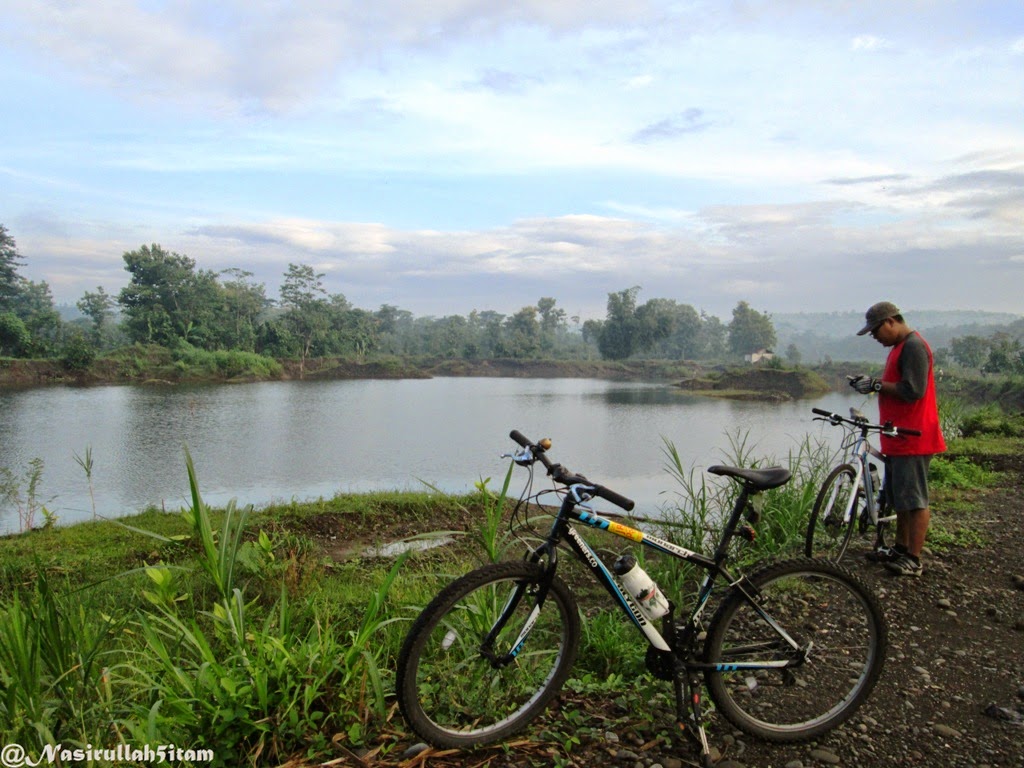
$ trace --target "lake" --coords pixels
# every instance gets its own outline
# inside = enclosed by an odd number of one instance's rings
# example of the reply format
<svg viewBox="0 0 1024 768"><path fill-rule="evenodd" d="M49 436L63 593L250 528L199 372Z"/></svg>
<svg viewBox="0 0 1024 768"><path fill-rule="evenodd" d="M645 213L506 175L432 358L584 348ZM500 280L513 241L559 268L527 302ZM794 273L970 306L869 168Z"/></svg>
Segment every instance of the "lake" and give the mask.
<svg viewBox="0 0 1024 768"><path fill-rule="evenodd" d="M477 480L489 477L499 486L509 462L499 456L514 447L506 435L515 427L534 440L551 437L553 459L638 501L638 511L653 511L675 487L664 467L663 438L673 441L686 466L705 467L730 458L730 434L747 433L757 456L785 458L810 433L828 440L836 436L810 419L813 406L843 411L853 404L875 412L862 396L841 394L779 404L696 397L669 386L576 379L438 378L426 380L298 382L271 382L240 385L63 387L0 391L0 464L23 479L33 457L44 461L37 496L64 524L92 518L93 510L106 518L133 514L150 505L177 511L190 497L183 449L192 454L204 500L218 506L232 499L257 506L280 500L304 500L370 490L424 490L425 482L451 492L470 491ZM18 515L10 505L0 508L0 534L18 530ZM74 457L85 458L87 448L92 450L94 503L84 471Z"/></svg>

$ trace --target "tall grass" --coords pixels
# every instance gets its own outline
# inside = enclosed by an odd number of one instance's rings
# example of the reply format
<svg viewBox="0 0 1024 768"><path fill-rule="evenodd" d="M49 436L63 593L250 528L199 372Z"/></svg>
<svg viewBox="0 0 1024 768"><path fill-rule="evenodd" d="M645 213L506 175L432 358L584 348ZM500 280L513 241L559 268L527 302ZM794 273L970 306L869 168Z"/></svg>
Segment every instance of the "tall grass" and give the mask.
<svg viewBox="0 0 1024 768"><path fill-rule="evenodd" d="M334 744L361 744L387 720L391 661L398 633L388 629L401 620L388 595L407 557L399 557L370 589L363 580L362 607L328 601L312 604L289 595L287 573L274 565L270 536L246 531L248 512L229 505L214 526L212 511L203 503L191 457L185 454L193 505L183 513L193 529L190 546L195 558L180 565L158 564L144 567L138 602L116 619L87 607L93 587L59 595L42 564L32 590L16 589L0 609L0 743L20 743L37 756L47 744L110 746L120 742L171 743L214 749L220 766L280 764L297 753L334 754ZM277 598L267 600L267 590L276 590Z"/></svg>
<svg viewBox="0 0 1024 768"><path fill-rule="evenodd" d="M836 452L825 443L808 437L784 458L755 456L747 434L735 433L729 437L729 449L722 462L727 465L751 468L781 466L788 468L794 477L786 484L763 493L763 505L754 542L746 546L741 559L748 561L799 552L815 496L828 470L836 460ZM682 546L699 551L707 551L721 536L722 528L739 495L739 485L734 481L709 475L692 467L686 467L673 443L665 438L663 450L666 471L676 484L671 502L663 508L664 522L662 531L666 537Z"/></svg>
<svg viewBox="0 0 1024 768"><path fill-rule="evenodd" d="M47 526L51 526L57 519L47 509L44 500L40 498L40 488L44 467L44 461L37 457L29 460L27 469L21 477L5 466L0 466L0 506L5 505L13 507L17 513L20 533L35 529L36 515L43 514Z"/></svg>
<svg viewBox="0 0 1024 768"><path fill-rule="evenodd" d="M114 699L107 665L114 654L110 643L119 623L108 616L90 611L77 593L61 596L56 594L45 571L41 569L32 591L16 594L8 605L0 611L0 725L0 740L41 747L62 740L100 740L104 735L104 723L110 720Z"/></svg>

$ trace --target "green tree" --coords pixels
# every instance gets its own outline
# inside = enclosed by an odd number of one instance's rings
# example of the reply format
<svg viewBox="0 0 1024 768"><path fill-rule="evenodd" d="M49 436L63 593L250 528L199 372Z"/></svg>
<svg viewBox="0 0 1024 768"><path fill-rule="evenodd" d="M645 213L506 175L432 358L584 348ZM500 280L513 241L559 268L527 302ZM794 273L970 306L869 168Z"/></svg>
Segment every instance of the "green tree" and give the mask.
<svg viewBox="0 0 1024 768"><path fill-rule="evenodd" d="M413 317L412 313L392 305L384 304L375 314L378 331L378 347L380 351L389 354L408 354L412 351L409 346L412 340Z"/></svg>
<svg viewBox="0 0 1024 768"><path fill-rule="evenodd" d="M216 275L209 271L195 271L195 261L187 256L165 251L160 245L152 244L123 254L126 269L131 276L130 284L121 290L118 301L124 310L126 329L132 341L173 347L182 342L203 347L213 346L214 329L217 309L221 306Z"/></svg>
<svg viewBox="0 0 1024 768"><path fill-rule="evenodd" d="M104 291L103 287L98 287L95 293L86 291L81 299L76 303L77 308L92 322L91 339L95 347L102 348L108 324L114 315L115 299Z"/></svg>
<svg viewBox="0 0 1024 768"><path fill-rule="evenodd" d="M992 336L988 357L982 368L984 373L1011 374L1019 374L1024 373L1024 349L1019 339L1012 338L1003 332Z"/></svg>
<svg viewBox="0 0 1024 768"><path fill-rule="evenodd" d="M718 317L702 311L701 316L701 326L698 345L701 352L698 356L707 359L718 359L724 357L727 352L727 346L728 330Z"/></svg>
<svg viewBox="0 0 1024 768"><path fill-rule="evenodd" d="M971 335L952 339L950 343L950 354L955 362L967 368L980 369L989 356L990 344L989 340L976 336Z"/></svg>
<svg viewBox="0 0 1024 768"><path fill-rule="evenodd" d="M505 331L506 315L492 310L484 311L471 313L469 321L473 329L477 347L476 352L476 357L487 358L506 357L510 355L506 340Z"/></svg>
<svg viewBox="0 0 1024 768"><path fill-rule="evenodd" d="M259 318L271 305L266 295L265 284L251 282L252 272L236 268L232 268L223 271L219 274L232 278L223 282L220 287L222 312L218 324L218 344L228 349L255 350Z"/></svg>
<svg viewBox="0 0 1024 768"><path fill-rule="evenodd" d="M548 297L542 297L537 304L537 310L540 316L540 340L541 346L545 352L551 352L556 345L559 334L564 332L566 325L566 313L563 309L556 307L556 299Z"/></svg>
<svg viewBox="0 0 1024 768"><path fill-rule="evenodd" d="M638 325L636 314L636 300L640 287L635 286L608 295L606 319L602 325L598 339L598 348L603 358L618 360L627 358L636 350Z"/></svg>
<svg viewBox="0 0 1024 768"><path fill-rule="evenodd" d="M14 312L0 312L0 356L13 357L24 357L30 355L31 343L31 335L22 320Z"/></svg>
<svg viewBox="0 0 1024 768"><path fill-rule="evenodd" d="M769 315L761 313L751 308L747 302L741 300L733 310L732 321L728 328L728 339L730 351L734 354L742 356L759 350L772 348L776 343L776 333Z"/></svg>
<svg viewBox="0 0 1024 768"><path fill-rule="evenodd" d="M541 325L537 318L538 310L533 305L521 309L506 321L507 343L507 350L510 357L517 358L529 358L535 356L541 345Z"/></svg>
<svg viewBox="0 0 1024 768"><path fill-rule="evenodd" d="M680 317L680 307L675 300L654 298L637 307L635 315L637 331L636 351L641 352L657 349L659 357L671 356L676 357L675 350L669 351L665 343L676 334Z"/></svg>
<svg viewBox="0 0 1024 768"><path fill-rule="evenodd" d="M62 341L63 325L59 314L54 305L49 286L45 281L37 282L23 279L20 281L19 292L13 302L13 310L23 321L31 337L30 354L38 357L51 356L56 353Z"/></svg>
<svg viewBox="0 0 1024 768"><path fill-rule="evenodd" d="M331 326L331 310L327 300L327 295L322 283L324 273L318 273L310 266L290 263L280 290L281 305L285 310L284 321L287 328L299 342L300 360L300 372L304 373L305 364L315 344L324 340Z"/></svg>
<svg viewBox="0 0 1024 768"><path fill-rule="evenodd" d="M18 267L24 264L18 252L15 239L11 236L5 226L0 223L0 312L13 311L13 302L20 292L21 279L18 273Z"/></svg>

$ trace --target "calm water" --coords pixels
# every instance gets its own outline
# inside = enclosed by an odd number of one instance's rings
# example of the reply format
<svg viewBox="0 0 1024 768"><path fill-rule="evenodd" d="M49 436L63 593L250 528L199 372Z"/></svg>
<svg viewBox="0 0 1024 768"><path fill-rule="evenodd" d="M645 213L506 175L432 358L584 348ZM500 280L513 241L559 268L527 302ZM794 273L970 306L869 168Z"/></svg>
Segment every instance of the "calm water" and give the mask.
<svg viewBox="0 0 1024 768"><path fill-rule="evenodd" d="M278 382L245 385L189 387L114 386L0 391L0 464L23 476L31 459L40 457L45 465L38 495L64 524L93 516L85 472L74 459L92 447L95 506L101 516L119 517L155 504L175 511L187 503L188 487L183 448L191 452L205 500L216 505L234 499L259 506L273 500L328 497L340 492L382 489L424 489L424 481L450 491L468 491L478 479L489 477L500 483L508 462L498 457L512 447L506 434L515 427L533 439L553 438L553 458L653 508L674 485L664 470L663 436L674 442L687 466L705 467L729 456L729 434L747 432L759 455L783 458L809 434L829 436L810 417L811 406L845 409L864 400L838 394L787 404L735 402L689 396L669 387L569 379L442 378L400 381ZM0 506L0 533L18 529L14 508Z"/></svg>

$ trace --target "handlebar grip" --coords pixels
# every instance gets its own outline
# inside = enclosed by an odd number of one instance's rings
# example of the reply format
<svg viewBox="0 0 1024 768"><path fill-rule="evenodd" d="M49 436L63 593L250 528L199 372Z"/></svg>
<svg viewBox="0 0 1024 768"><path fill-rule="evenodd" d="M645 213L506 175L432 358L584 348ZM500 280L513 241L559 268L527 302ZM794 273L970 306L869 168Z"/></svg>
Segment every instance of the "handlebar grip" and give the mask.
<svg viewBox="0 0 1024 768"><path fill-rule="evenodd" d="M595 486L595 494L600 497L618 506L626 511L631 511L636 506L634 501L615 492L603 486Z"/></svg>
<svg viewBox="0 0 1024 768"><path fill-rule="evenodd" d="M812 408L812 413L819 415L828 417L832 416L832 413L818 408Z"/></svg>
<svg viewBox="0 0 1024 768"><path fill-rule="evenodd" d="M532 444L530 440L517 430L511 430L509 437L521 446L525 448L530 446Z"/></svg>
<svg viewBox="0 0 1024 768"><path fill-rule="evenodd" d="M899 434L903 435L914 436L922 436L922 431L908 428L897 428Z"/></svg>

